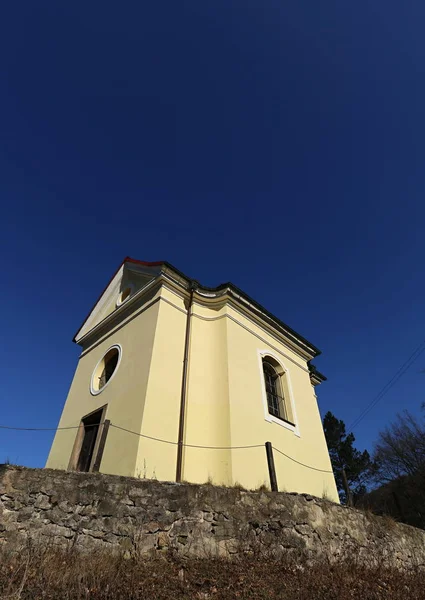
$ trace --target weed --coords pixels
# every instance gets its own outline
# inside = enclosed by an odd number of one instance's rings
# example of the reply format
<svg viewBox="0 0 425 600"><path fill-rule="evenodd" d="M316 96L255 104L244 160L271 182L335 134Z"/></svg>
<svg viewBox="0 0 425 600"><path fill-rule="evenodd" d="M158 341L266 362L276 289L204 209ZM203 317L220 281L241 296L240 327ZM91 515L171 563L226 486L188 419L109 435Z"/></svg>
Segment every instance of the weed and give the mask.
<svg viewBox="0 0 425 600"><path fill-rule="evenodd" d="M75 550L57 550L46 544L44 547L26 547L19 553L8 552L5 548L0 549L0 597L16 600L57 600L61 598L68 600L115 600L142 599L168 600L210 598L214 600L272 600L303 600L307 598L326 600L340 600L346 598L368 598L376 600L423 600L423 576L420 571L403 572L396 569L362 566L355 561L332 564L318 562L312 565L304 555L276 557L241 556L232 560L217 558L182 558L172 554L148 558L118 554L100 550L82 554Z"/></svg>

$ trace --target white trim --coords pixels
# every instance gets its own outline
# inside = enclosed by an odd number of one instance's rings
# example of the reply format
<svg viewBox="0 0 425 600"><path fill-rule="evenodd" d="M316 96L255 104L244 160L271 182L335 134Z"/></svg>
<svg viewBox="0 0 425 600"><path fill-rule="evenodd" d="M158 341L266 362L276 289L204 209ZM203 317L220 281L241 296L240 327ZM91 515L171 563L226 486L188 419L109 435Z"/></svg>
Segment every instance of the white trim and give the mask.
<svg viewBox="0 0 425 600"><path fill-rule="evenodd" d="M115 319L117 314L120 314L119 311L122 310L121 306L109 314L95 325L92 329L82 336L78 338L75 338L75 340L78 344L82 345L86 340L90 336L95 332L102 328L106 323L109 323ZM129 297L127 301L123 304L128 304L132 303L137 299L141 298L152 285L156 283L158 284L158 278L154 278L147 282L145 286L138 290L134 295Z"/></svg>
<svg viewBox="0 0 425 600"><path fill-rule="evenodd" d="M97 363L92 373L90 384L90 393L94 396L99 395L109 384L113 379L115 375L119 368L122 357L122 347L119 343L115 343L108 348ZM118 359L116 367L110 378L100 390L95 390L93 386L93 380L99 366L101 362L105 357L113 348L118 348Z"/></svg>
<svg viewBox="0 0 425 600"><path fill-rule="evenodd" d="M135 287L133 283L129 283L123 290L119 292L116 302L116 307L118 307L125 303L130 299L134 292ZM130 291L129 295L123 300L122 299L122 295L128 288Z"/></svg>
<svg viewBox="0 0 425 600"><path fill-rule="evenodd" d="M114 297L118 293L120 284L124 270L124 265L122 265L95 306L94 307L85 322L76 334L75 339L77 343L93 328L93 323L101 316L102 312L106 307L110 300L110 297L113 293Z"/></svg>
<svg viewBox="0 0 425 600"><path fill-rule="evenodd" d="M85 337L93 332L96 327L114 315L115 311L105 317L103 314L106 306L116 298L119 292L121 283L125 272L133 273L151 278L139 291L127 299L133 301L137 296L140 291L145 289L148 284L156 280L161 271L156 267L146 267L142 268L135 264L126 262L122 265L93 308L86 320L75 335L75 341L79 344ZM122 304L127 304L127 300L126 302Z"/></svg>
<svg viewBox="0 0 425 600"><path fill-rule="evenodd" d="M265 349L261 350L257 350L261 383L262 397L265 419L268 422L277 424L293 432L296 436L301 437L299 427L296 411L292 386L289 371L282 361L281 357L276 354L273 350ZM268 410L267 396L266 391L263 369L263 359L267 356L269 356L275 360L281 367L285 374L291 407L295 425L293 425L283 420L277 418L270 414Z"/></svg>
<svg viewBox="0 0 425 600"><path fill-rule="evenodd" d="M228 293L234 297L240 304L248 307L250 314L259 315L260 322L265 322L266 324L268 319L273 321L272 330L278 330L282 335L283 326L276 322L277 318L273 316L271 318L264 313L260 308L254 305L247 299L243 296L239 294L232 288L228 288ZM313 359L317 354L308 350L308 345L299 338L298 334L289 332L284 330L284 337L290 345L298 348L298 352L304 351L309 360ZM305 359L305 356L301 357Z"/></svg>
<svg viewBox="0 0 425 600"><path fill-rule="evenodd" d="M297 350L292 347L287 339L282 334L279 338L279 332L266 329L264 325L253 320L247 312L243 313L235 304L230 304L227 299L223 304L230 308L240 316L246 319L253 325L259 328L264 334L269 336L288 350L293 351L299 361L306 362L305 357L301 356ZM269 344L267 340L238 320L227 312L223 314L215 317L206 317L193 312L191 315L204 321L215 321L223 318L227 318L233 321L237 324L257 337L262 342ZM286 353L272 345L272 348L307 373L309 373L309 370ZM168 286L165 288L181 300L185 296ZM161 299L182 312L187 313L167 299L161 297ZM193 306L202 306L202 304L198 303L195 298Z"/></svg>
<svg viewBox="0 0 425 600"><path fill-rule="evenodd" d="M258 327L261 331L270 336L286 348L294 353L298 359L304 362L314 358L314 354L303 352L299 345L293 342L289 335L280 329L277 325L273 327L257 314L250 310L241 302L240 302L225 289L215 294L207 295L196 289L194 299L194 305L203 306L209 306L219 304L228 307L242 317L247 319L250 323ZM167 276L167 280L163 282L168 290L181 299L185 297L185 293L171 280ZM211 318L205 317L198 317L207 320L213 320L221 317L215 317ZM295 362L294 360L285 355L290 361ZM232 316L227 313L228 317L235 320ZM170 285L173 285L173 290Z"/></svg>

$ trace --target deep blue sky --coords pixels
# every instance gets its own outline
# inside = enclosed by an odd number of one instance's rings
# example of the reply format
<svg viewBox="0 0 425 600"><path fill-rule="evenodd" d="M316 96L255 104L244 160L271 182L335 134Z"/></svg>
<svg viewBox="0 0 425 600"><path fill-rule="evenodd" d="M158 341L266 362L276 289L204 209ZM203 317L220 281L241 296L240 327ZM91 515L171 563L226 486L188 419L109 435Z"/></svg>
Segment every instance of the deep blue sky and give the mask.
<svg viewBox="0 0 425 600"><path fill-rule="evenodd" d="M425 102L425 5L422 0L361 2L302 0L148 2L68 2L23 0L3 4L0 22L0 63L1 333L1 424L56 427L80 351L70 339L124 255L146 260L167 260L208 286L231 280L323 350L316 363L330 380L319 388L320 411L331 410L349 424L391 377L424 336ZM358 446L371 448L378 432L402 407L417 412L425 391L425 354L355 430ZM32 466L43 465L53 436L49 433L0 432L0 458Z"/></svg>

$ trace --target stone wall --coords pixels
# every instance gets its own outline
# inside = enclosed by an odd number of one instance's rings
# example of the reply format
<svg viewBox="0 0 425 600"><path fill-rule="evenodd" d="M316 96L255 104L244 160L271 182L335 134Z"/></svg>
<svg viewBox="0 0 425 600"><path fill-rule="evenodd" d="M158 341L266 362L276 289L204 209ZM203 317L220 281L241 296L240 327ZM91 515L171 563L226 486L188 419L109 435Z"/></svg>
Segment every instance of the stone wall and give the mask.
<svg viewBox="0 0 425 600"><path fill-rule="evenodd" d="M168 483L106 475L0 466L0 543L19 549L30 537L33 543L74 545L83 551L99 548L141 553L154 553L172 549L184 555L201 557L234 555L245 551L282 553L304 551L312 558L319 557L334 561L340 558L355 558L368 563L380 562L400 566L425 566L425 532L384 518L374 516L306 495L265 492L251 492L238 489L199 485Z"/></svg>

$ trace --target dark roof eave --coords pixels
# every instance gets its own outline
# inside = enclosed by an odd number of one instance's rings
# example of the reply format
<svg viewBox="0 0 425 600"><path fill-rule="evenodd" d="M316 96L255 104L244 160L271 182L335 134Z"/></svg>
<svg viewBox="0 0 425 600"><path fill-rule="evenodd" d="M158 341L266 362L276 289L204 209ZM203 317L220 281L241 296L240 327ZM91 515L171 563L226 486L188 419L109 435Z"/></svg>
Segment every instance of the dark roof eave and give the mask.
<svg viewBox="0 0 425 600"><path fill-rule="evenodd" d="M231 282L227 282L214 287L209 287L199 284L199 287L208 292L219 292L228 289L232 290L239 295L265 315L270 321L279 326L295 340L300 342L310 350L316 357L320 355L321 351L302 336L266 309L259 303L252 298ZM150 262L137 260L127 256L121 263L110 279L73 338L73 342L76 342L76 337L86 322L94 308L121 267L127 262L149 267L156 266L160 266L165 267L173 271L190 284L197 281L186 275L167 261L160 261Z"/></svg>
<svg viewBox="0 0 425 600"><path fill-rule="evenodd" d="M315 346L305 338L289 326L266 309L263 306L233 284L230 282L226 284L223 284L223 288L227 286L231 289L235 290L237 293L243 297L251 304L264 314L273 322L280 326L287 333L295 339L299 341L309 349L313 353L315 357L319 356L321 354L321 350Z"/></svg>
<svg viewBox="0 0 425 600"><path fill-rule="evenodd" d="M208 292L219 292L228 288L234 291L248 302L254 306L265 315L273 322L282 328L296 340L298 340L310 350L311 350L315 357L319 356L321 354L321 350L315 346L285 323L279 319L251 297L231 282L226 282L214 287L210 287L199 284L202 289ZM170 263L164 262L163 264L174 271L180 276L189 282L196 281L190 278L172 265Z"/></svg>
<svg viewBox="0 0 425 600"><path fill-rule="evenodd" d="M309 370L311 378L314 378L320 383L327 381L327 377L320 372L316 367L316 366L310 363L310 361L309 360L308 365Z"/></svg>

